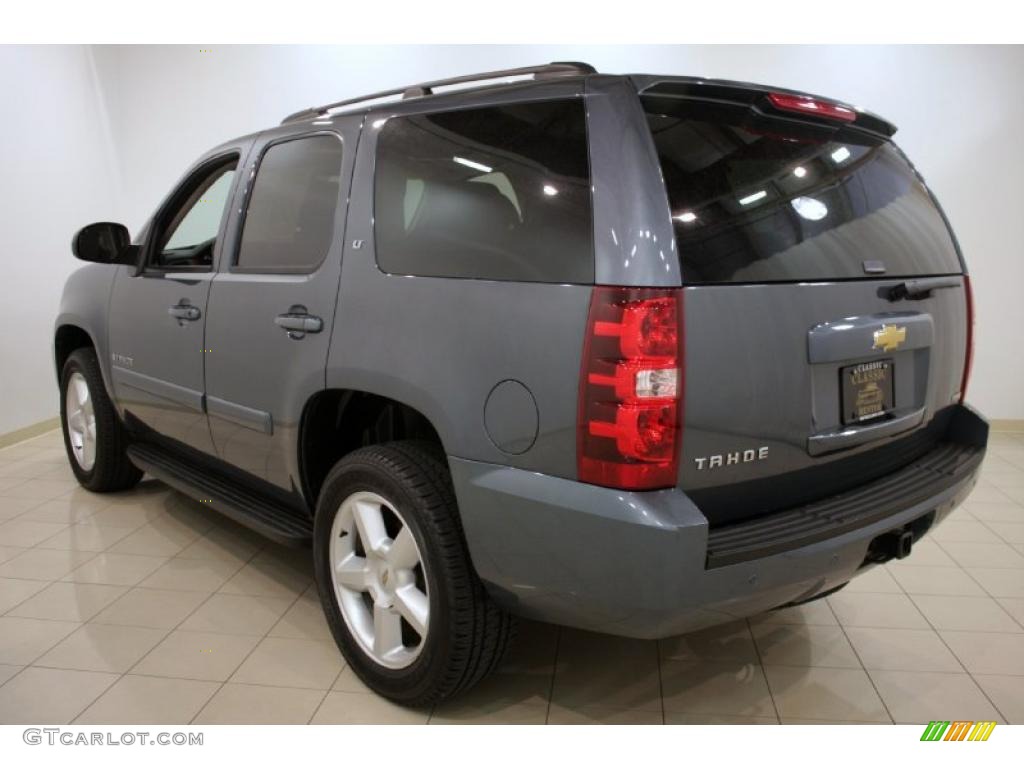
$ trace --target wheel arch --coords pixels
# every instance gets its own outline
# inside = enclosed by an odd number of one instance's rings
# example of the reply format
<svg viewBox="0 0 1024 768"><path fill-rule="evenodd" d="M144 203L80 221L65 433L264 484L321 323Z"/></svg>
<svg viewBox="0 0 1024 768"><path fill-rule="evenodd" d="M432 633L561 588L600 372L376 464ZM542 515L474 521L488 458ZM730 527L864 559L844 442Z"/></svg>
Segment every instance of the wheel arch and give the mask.
<svg viewBox="0 0 1024 768"><path fill-rule="evenodd" d="M443 454L446 449L439 431L431 419L416 407L387 396L363 390L332 388L315 393L304 406L300 422L298 442L298 460L303 493L309 502L310 508L314 509L325 478L336 462L353 451L366 446L406 439L419 439L435 444Z"/></svg>
<svg viewBox="0 0 1024 768"><path fill-rule="evenodd" d="M97 347L90 333L78 324L65 322L56 327L54 334L53 349L56 374L59 380L68 357L77 349L84 347L92 347L95 351Z"/></svg>

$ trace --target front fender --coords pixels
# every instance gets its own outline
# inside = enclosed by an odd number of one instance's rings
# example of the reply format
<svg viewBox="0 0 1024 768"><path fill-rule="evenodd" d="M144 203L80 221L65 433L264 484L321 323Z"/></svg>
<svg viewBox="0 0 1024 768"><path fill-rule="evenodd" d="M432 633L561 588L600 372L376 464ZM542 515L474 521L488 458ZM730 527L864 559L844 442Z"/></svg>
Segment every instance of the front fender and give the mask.
<svg viewBox="0 0 1024 768"><path fill-rule="evenodd" d="M85 333L91 340L96 352L108 396L113 400L107 327L110 300L116 275L121 266L100 264L87 264L71 274L66 280L52 334L51 347L58 382L61 374L58 356L57 341L60 330L65 327L73 327Z"/></svg>

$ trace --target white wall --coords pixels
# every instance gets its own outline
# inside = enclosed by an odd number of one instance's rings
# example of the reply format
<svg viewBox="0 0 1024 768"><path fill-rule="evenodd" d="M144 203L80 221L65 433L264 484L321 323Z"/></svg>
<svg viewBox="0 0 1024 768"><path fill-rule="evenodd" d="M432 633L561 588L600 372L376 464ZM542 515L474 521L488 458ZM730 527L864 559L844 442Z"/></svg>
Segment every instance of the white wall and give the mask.
<svg viewBox="0 0 1024 768"><path fill-rule="evenodd" d="M119 216L113 184L117 181L89 46L0 46L0 93L4 102L0 129L0 227L4 236L0 265L0 435L54 417L60 410L51 352L53 325L65 277L80 264L70 255L71 236L82 223Z"/></svg>
<svg viewBox="0 0 1024 768"><path fill-rule="evenodd" d="M554 60L586 60L606 72L664 72L757 81L830 95L878 112L901 127L896 137L925 175L949 214L971 266L978 308L978 343L970 399L993 418L1024 419L1024 297L1019 292L1024 285L1024 217L1019 212L1019 180L1024 174L1024 145L1015 135L1024 121L1024 102L1017 97L1024 60L1023 47L925 46L890 47L786 46L528 46L305 47L289 46L215 47L207 54L195 46L94 47L93 52L116 151L117 217L135 231L192 160L208 148L230 138L274 125L288 112L344 97L431 78ZM82 73L57 78L51 70L49 79L82 87L76 112L45 99L47 111L82 133L98 107L86 105L96 92ZM99 183L79 156L74 167L77 179L49 180L47 198L57 197L70 215L87 183ZM37 249L55 269L67 269L67 241L74 226L105 214L90 215L70 216L52 245ZM51 415L6 399L0 405L0 432ZM34 69L19 63L1 75L29 97L40 100ZM22 268L46 286L51 306L61 274L39 270L27 261ZM24 386L31 402L54 402L49 378ZM46 56L68 62L85 55L51 48ZM19 184L4 183L3 198L20 197ZM88 202L104 211L106 187ZM34 133L33 121L25 119L18 135ZM44 209L19 201L38 220ZM39 341L21 351L36 360ZM23 346L4 331L0 344ZM98 144L91 168L102 167ZM49 319L34 324L46 335ZM33 362L32 375L46 363Z"/></svg>

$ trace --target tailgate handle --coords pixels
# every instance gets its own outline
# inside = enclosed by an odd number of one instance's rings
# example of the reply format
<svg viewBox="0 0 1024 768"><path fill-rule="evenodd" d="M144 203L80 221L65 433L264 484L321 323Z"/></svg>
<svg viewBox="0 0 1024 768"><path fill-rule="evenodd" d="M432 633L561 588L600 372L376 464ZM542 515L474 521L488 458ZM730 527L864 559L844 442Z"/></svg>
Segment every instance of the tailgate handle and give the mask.
<svg viewBox="0 0 1024 768"><path fill-rule="evenodd" d="M926 408L894 410L890 419L859 426L851 426L810 436L807 441L807 453L812 456L818 456L835 451L842 450L883 438L890 437L915 428L923 422L926 414Z"/></svg>
<svg viewBox="0 0 1024 768"><path fill-rule="evenodd" d="M928 297L935 290L960 287L962 278L958 277L944 277L913 279L907 280L892 287L888 291L887 298L891 301L898 301L904 299L919 299Z"/></svg>

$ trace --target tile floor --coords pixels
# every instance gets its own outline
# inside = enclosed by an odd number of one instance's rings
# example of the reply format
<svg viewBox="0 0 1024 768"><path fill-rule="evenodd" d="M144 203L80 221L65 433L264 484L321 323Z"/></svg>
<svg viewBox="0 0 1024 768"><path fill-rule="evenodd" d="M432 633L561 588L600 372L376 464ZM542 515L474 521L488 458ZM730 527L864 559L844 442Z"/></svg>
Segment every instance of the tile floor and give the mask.
<svg viewBox="0 0 1024 768"><path fill-rule="evenodd" d="M344 662L330 638L316 598L306 553L281 549L152 480L125 494L93 495L79 488L71 476L58 432L0 450L0 722L93 723L704 723L923 722L933 719L987 719L1024 724L1024 433L994 433L980 484L967 503L906 561L877 568L827 600L656 643L610 637L527 623L513 652L497 674L459 699L427 711L404 709L368 693Z"/></svg>

